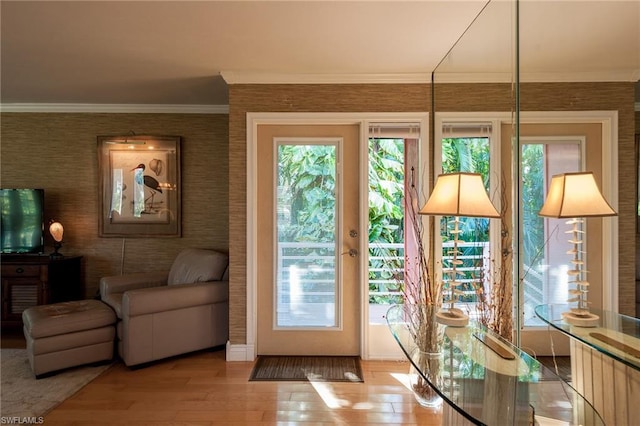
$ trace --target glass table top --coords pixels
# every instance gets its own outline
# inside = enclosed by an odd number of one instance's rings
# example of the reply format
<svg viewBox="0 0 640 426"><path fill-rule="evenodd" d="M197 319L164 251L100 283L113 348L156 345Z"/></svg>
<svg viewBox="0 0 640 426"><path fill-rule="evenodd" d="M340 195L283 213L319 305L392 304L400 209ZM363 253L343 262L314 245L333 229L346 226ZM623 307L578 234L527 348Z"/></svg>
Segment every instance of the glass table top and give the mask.
<svg viewBox="0 0 640 426"><path fill-rule="evenodd" d="M395 339L413 366L440 396L459 413L474 424L499 424L522 425L536 424L543 425L604 425L602 419L592 406L568 384L533 358L472 319L467 327L452 327L430 322L429 332L420 328L416 319L425 317L423 305L394 305L386 312L387 323ZM427 351L437 353L437 360L426 363L419 362L416 354L421 352L417 342L424 340L426 335L434 346Z"/></svg>
<svg viewBox="0 0 640 426"><path fill-rule="evenodd" d="M562 318L562 313L567 311L571 308L566 304L549 304L536 306L535 311L536 315L548 324L566 334L577 339L600 352L604 353L633 368L640 370L640 320L613 312L591 308L590 312L599 316L598 324L594 327L580 327L566 323Z"/></svg>

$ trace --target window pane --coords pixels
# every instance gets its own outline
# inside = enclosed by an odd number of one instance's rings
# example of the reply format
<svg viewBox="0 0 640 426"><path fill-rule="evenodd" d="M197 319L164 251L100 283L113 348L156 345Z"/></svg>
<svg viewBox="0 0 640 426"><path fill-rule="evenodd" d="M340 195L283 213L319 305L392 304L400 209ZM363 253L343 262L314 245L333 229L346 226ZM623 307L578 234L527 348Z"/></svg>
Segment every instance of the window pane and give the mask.
<svg viewBox="0 0 640 426"><path fill-rule="evenodd" d="M528 143L522 145L522 249L524 300L524 326L541 326L545 324L535 316L534 307L540 304L557 303L565 303L568 297L568 278L567 273L570 257L565 253L574 246L569 243L564 219L543 218L538 215L546 195L546 187L554 174L580 171L580 145L576 143Z"/></svg>
<svg viewBox="0 0 640 426"><path fill-rule="evenodd" d="M336 164L337 146L314 144L279 144L278 149L277 234L276 327L336 327L337 290L336 225Z"/></svg>
<svg viewBox="0 0 640 426"><path fill-rule="evenodd" d="M488 274L483 274L483 263L489 260L490 220L483 218L459 217L459 228L461 232L457 239L463 241L458 244L458 260L463 262L456 267L458 274L456 281L464 283L456 289L462 292L457 298L457 303L476 303L476 288L482 285L483 277L489 278ZM482 174L487 193L489 189L490 141L489 137L457 137L442 139L442 173L466 172ZM442 217L440 223L440 234L442 238L442 276L445 287L444 295L449 296L448 283L452 278L452 259L454 217Z"/></svg>
<svg viewBox="0 0 640 426"><path fill-rule="evenodd" d="M370 318L370 323L383 323L385 314L391 304L402 303L402 280L404 269L404 240L405 156L405 144L417 144L417 139L391 138L369 138L369 163L368 167L369 187L369 226L368 230L369 244L369 269L368 273Z"/></svg>

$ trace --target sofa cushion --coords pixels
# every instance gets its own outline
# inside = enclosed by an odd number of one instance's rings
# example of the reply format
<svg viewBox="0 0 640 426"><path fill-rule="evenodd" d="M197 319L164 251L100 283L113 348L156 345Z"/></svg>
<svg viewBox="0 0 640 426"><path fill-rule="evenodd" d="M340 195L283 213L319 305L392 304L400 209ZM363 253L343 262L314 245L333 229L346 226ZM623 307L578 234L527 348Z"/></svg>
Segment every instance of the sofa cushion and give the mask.
<svg viewBox="0 0 640 426"><path fill-rule="evenodd" d="M228 255L212 250L189 248L182 251L176 258L170 270L168 278L168 285L187 284L209 281L220 281L225 273L228 263Z"/></svg>

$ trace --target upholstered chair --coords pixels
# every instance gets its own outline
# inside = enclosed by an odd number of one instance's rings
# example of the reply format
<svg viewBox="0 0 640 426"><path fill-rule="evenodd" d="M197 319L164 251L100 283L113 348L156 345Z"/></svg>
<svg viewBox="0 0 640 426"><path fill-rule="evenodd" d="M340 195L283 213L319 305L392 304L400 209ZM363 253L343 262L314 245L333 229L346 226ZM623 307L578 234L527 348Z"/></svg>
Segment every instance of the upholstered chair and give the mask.
<svg viewBox="0 0 640 426"><path fill-rule="evenodd" d="M175 259L169 271L141 273L104 277L100 281L100 298L115 311L117 318L117 351L127 366L133 366L185 353L226 344L228 337L229 320L228 285L228 254L211 250L190 248L182 251Z"/></svg>

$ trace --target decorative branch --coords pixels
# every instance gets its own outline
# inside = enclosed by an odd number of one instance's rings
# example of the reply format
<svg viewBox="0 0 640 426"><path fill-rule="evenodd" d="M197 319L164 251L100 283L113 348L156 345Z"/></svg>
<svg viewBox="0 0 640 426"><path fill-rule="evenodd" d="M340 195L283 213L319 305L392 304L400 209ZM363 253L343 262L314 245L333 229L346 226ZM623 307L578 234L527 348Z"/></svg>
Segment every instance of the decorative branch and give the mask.
<svg viewBox="0 0 640 426"><path fill-rule="evenodd" d="M488 328L496 332L509 341L513 341L513 290L511 274L512 274L512 251L506 248L511 246L511 239L508 226L508 200L505 179L503 175L500 192L501 202L500 220L501 224L501 241L502 251L498 265L489 253L489 258L483 258L484 267L482 268L480 284L476 286L478 316L480 322Z"/></svg>

